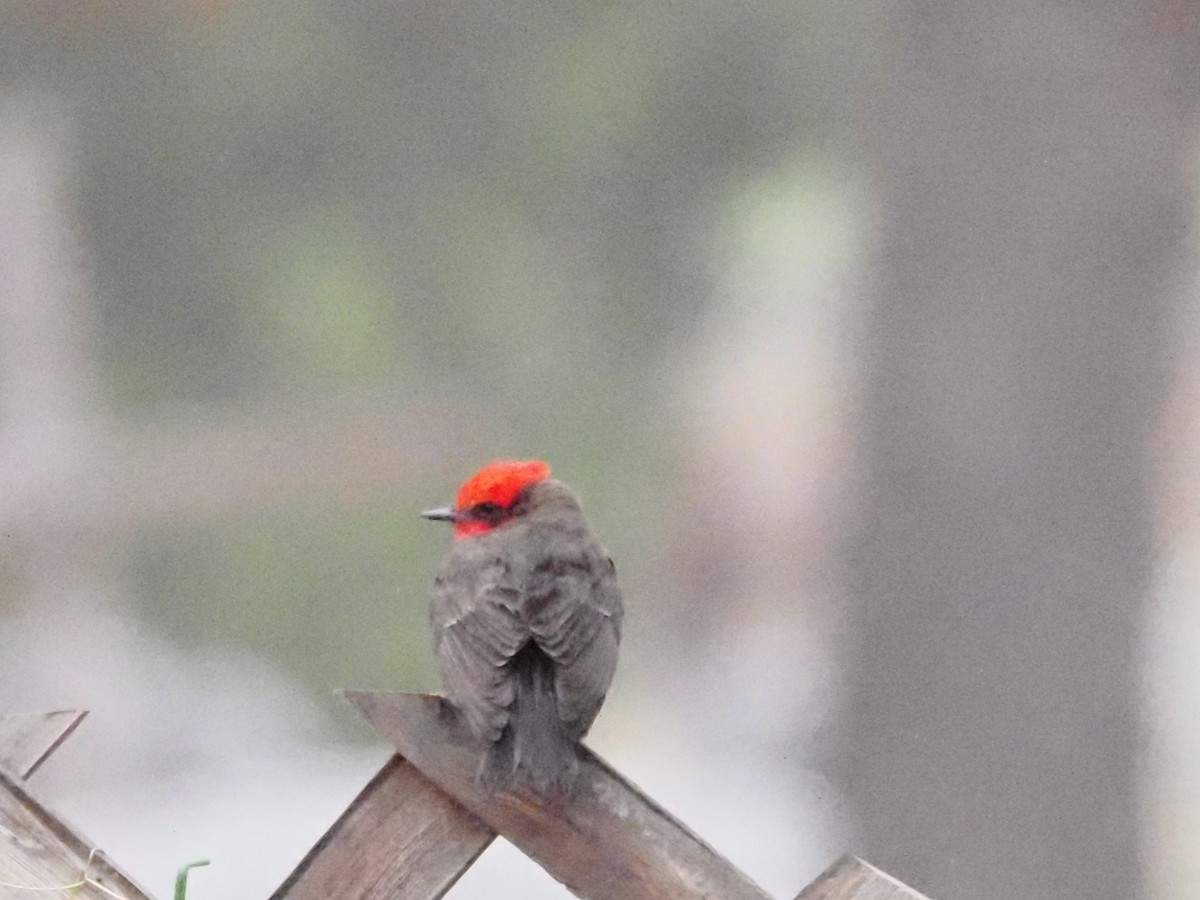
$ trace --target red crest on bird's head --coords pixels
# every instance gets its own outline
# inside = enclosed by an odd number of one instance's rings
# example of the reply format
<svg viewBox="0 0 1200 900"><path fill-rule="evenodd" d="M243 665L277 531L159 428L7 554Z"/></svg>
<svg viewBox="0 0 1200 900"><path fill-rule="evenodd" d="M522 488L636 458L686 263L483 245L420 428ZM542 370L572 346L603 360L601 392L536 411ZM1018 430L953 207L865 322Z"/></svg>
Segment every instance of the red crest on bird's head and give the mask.
<svg viewBox="0 0 1200 900"><path fill-rule="evenodd" d="M459 491L454 507L444 507L425 510L421 514L425 519L453 522L457 539L486 533L502 525L519 513L513 504L526 488L549 477L551 468L542 461L496 460L487 464L463 484Z"/></svg>
<svg viewBox="0 0 1200 900"><path fill-rule="evenodd" d="M502 508L508 508L524 488L549 476L551 468L544 462L536 460L528 461L496 460L487 464L461 486L456 501L456 509L463 510L482 503L493 503Z"/></svg>
<svg viewBox="0 0 1200 900"><path fill-rule="evenodd" d="M493 514L480 517L481 506L489 506L495 510L508 510L523 490L536 482L550 478L550 466L540 460L519 461L515 460L493 460L469 478L458 490L458 496L450 516L454 524L454 538L469 538L473 535L489 533L499 522ZM477 515L469 516L473 509Z"/></svg>

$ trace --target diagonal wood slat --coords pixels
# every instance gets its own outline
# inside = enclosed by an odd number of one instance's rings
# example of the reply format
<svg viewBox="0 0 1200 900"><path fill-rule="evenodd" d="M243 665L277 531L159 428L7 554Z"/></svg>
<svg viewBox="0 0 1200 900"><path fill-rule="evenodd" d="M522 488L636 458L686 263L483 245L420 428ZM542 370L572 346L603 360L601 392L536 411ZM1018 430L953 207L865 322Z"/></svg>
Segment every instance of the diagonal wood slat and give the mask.
<svg viewBox="0 0 1200 900"><path fill-rule="evenodd" d="M87 713L78 711L62 711L33 715L11 715L0 717L0 897L15 897L48 893L72 884L71 896L93 900L150 900L149 896L107 860L91 845L28 793L23 782L70 734ZM86 872L89 883L79 884Z"/></svg>
<svg viewBox="0 0 1200 900"><path fill-rule="evenodd" d="M442 897L494 838L495 832L439 789L401 756L393 756L320 840L270 899L282 900L430 900Z"/></svg>
<svg viewBox="0 0 1200 900"><path fill-rule="evenodd" d="M44 892L79 882L84 872L106 889L93 884L85 884L73 889L70 896L97 900L114 900L114 895L125 900L150 900L149 896L98 853L93 855L93 848L25 791L21 783L0 769L0 834L5 838L0 850L0 897L22 897L21 889Z"/></svg>
<svg viewBox="0 0 1200 900"><path fill-rule="evenodd" d="M580 772L576 790L569 800L547 804L524 790L488 798L474 783L479 752L452 708L439 697L404 693L347 691L345 695L398 751L431 781L541 865L550 874L578 896L592 900L696 900L719 897L723 900L764 900L768 895L704 842L586 748L580 747Z"/></svg>
<svg viewBox="0 0 1200 900"><path fill-rule="evenodd" d="M36 770L63 742L87 715L87 711L71 710L61 710L42 713L20 714L8 714L0 717L0 768L5 768L22 779L28 779Z"/></svg>
<svg viewBox="0 0 1200 900"><path fill-rule="evenodd" d="M847 855L840 858L799 894L795 900L930 900L928 898L857 857Z"/></svg>

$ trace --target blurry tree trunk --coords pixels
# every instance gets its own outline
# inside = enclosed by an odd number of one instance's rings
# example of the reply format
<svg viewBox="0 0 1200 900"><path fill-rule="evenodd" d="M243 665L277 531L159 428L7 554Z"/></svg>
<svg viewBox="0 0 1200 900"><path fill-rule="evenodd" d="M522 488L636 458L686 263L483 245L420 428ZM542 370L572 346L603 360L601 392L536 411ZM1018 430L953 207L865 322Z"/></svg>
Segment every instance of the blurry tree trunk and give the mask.
<svg viewBox="0 0 1200 900"><path fill-rule="evenodd" d="M871 313L864 429L862 519L849 556L857 619L841 773L865 841L855 849L935 898L1128 899L1139 895L1137 764L1139 678L1137 654L1140 605L1152 563L1147 451L1163 380L1171 305L1191 243L1190 104L1197 99L1195 2L1014 3L902 1L889 8L891 48L874 145L884 168L882 242Z"/></svg>

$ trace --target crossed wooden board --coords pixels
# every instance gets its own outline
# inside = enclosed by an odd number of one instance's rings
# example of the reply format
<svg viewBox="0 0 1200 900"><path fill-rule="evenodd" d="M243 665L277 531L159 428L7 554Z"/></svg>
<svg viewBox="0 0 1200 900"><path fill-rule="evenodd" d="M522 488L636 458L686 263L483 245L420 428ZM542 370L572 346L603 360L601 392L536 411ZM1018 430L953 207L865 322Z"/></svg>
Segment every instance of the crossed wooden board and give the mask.
<svg viewBox="0 0 1200 900"><path fill-rule="evenodd" d="M478 752L453 711L441 698L416 694L351 691L345 695L398 751L381 769L272 896L273 900L425 900L441 897L500 833L578 896L595 900L646 900L650 898L767 900L767 893L585 747L581 749L579 782L570 800L549 804L522 790L489 798L474 783ZM81 721L85 713L66 711L33 715L0 717L0 897L21 898L20 888L44 889L74 885L72 897L149 900L150 896L28 793L24 782ZM857 858L844 856L798 895L796 900L928 900L920 894Z"/></svg>

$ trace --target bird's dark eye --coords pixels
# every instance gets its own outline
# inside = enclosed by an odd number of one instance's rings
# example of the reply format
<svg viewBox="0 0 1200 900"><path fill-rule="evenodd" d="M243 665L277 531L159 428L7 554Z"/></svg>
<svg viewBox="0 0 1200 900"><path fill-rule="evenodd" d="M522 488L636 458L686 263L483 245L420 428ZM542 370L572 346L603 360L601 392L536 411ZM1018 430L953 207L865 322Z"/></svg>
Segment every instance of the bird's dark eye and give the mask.
<svg viewBox="0 0 1200 900"><path fill-rule="evenodd" d="M507 512L504 508L497 504L492 502L484 502L474 505L470 510L471 517L475 519L493 524L500 522L507 516Z"/></svg>

